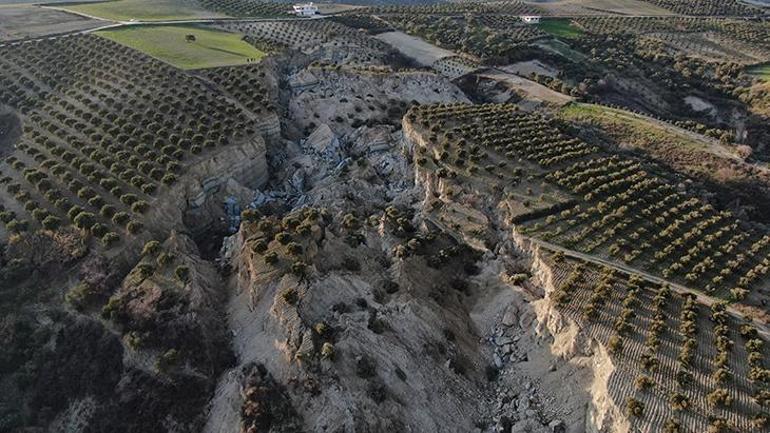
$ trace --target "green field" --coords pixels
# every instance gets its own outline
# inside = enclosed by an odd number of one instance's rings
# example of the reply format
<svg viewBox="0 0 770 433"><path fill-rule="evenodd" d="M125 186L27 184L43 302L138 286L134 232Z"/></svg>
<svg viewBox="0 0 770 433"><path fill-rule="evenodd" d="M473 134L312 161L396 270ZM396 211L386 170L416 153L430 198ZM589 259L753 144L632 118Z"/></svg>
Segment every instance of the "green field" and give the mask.
<svg viewBox="0 0 770 433"><path fill-rule="evenodd" d="M580 37L583 33L583 31L572 24L570 19L565 19L551 18L553 19L543 18L539 24L540 29L556 37L569 38L575 38Z"/></svg>
<svg viewBox="0 0 770 433"><path fill-rule="evenodd" d="M164 26L134 26L97 32L101 36L143 52L151 56L182 69L195 69L244 64L249 63L249 59L258 60L265 56L264 52L258 50L240 39L242 35L192 26L162 25ZM196 39L195 43L186 41L186 35L194 35Z"/></svg>
<svg viewBox="0 0 770 433"><path fill-rule="evenodd" d="M752 75L754 75L766 80L770 80L770 64L764 64L760 65L753 66L748 68L747 72Z"/></svg>
<svg viewBox="0 0 770 433"><path fill-rule="evenodd" d="M74 4L65 6L64 9L110 20L121 21L137 20L142 21L188 19L219 17L223 15L204 10L178 0L112 0L103 2Z"/></svg>

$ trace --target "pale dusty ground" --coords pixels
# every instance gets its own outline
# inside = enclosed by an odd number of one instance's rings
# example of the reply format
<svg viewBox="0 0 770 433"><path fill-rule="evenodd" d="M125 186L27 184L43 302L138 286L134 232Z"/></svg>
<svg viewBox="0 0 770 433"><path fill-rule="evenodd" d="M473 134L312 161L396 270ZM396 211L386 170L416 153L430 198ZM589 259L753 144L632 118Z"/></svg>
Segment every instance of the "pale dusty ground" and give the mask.
<svg viewBox="0 0 770 433"><path fill-rule="evenodd" d="M567 104L573 100L571 97L555 91L535 82L515 75L503 72L496 72L492 71L487 73L479 74L480 77L486 78L502 82L523 95L527 99L538 101L553 103L559 105Z"/></svg>
<svg viewBox="0 0 770 433"><path fill-rule="evenodd" d="M505 71L526 77L528 77L533 72L537 74L555 78L558 74L560 72L556 69L544 64L537 60L531 60L529 61L519 62L499 68Z"/></svg>
<svg viewBox="0 0 770 433"><path fill-rule="evenodd" d="M424 66L430 66L436 61L442 58L456 55L452 52L435 46L426 42L419 38L411 36L399 31L381 33L375 37L389 44L406 56L416 61Z"/></svg>

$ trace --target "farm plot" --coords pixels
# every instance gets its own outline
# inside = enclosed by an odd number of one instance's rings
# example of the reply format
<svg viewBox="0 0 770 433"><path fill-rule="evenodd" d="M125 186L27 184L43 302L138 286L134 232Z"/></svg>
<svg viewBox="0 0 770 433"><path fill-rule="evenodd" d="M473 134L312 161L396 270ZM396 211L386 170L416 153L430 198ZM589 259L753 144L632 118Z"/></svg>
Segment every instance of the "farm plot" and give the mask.
<svg viewBox="0 0 770 433"><path fill-rule="evenodd" d="M241 39L242 35L193 26L144 26L140 27L127 27L111 30L101 31L96 34L137 50L182 69L195 69L252 63L260 60L266 54Z"/></svg>
<svg viewBox="0 0 770 433"><path fill-rule="evenodd" d="M200 6L193 0L111 0L99 2L80 3L62 6L64 9L109 20L120 21L138 20L143 21L174 20L221 17L225 15L211 12Z"/></svg>
<svg viewBox="0 0 770 433"><path fill-rule="evenodd" d="M0 202L7 204L0 217L10 233L41 227L51 230L72 225L110 247L122 238L133 238L146 229L176 224L167 218L159 218L158 213L169 206L178 206L168 194L187 167L229 144L245 144L259 131L253 126L256 116L177 69L107 39L89 35L57 39L0 48L0 102L7 105L23 116L23 132L15 153L0 163Z"/></svg>
<svg viewBox="0 0 770 433"><path fill-rule="evenodd" d="M675 187L662 167L629 157L609 153L562 132L547 118L520 112L510 105L492 105L472 106L456 104L446 106L414 107L406 117L409 122L425 129L422 133L431 146L417 149L417 164L436 172L438 177L451 179L461 174L475 175L482 179L501 179L491 190L515 186L525 179L556 189L575 201L561 200L545 212L538 210L523 218L518 218L523 233L581 252L598 256L623 265L629 265L700 290L738 302L758 294L757 289L765 284L770 267L770 235L759 228L740 220L728 211L718 210L702 199ZM520 160L530 163L522 168Z"/></svg>
<svg viewBox="0 0 770 433"><path fill-rule="evenodd" d="M545 11L537 6L520 1L503 0L505 1L483 2L455 2L435 3L419 5L391 5L375 6L357 10L356 13L367 13L377 15L401 14L406 15L452 15L475 14L498 14L525 15L542 15Z"/></svg>
<svg viewBox="0 0 770 433"><path fill-rule="evenodd" d="M460 51L477 58L486 63L496 64L507 63L509 58L515 57L520 50L522 44L547 36L544 32L535 26L523 25L518 16L509 15L493 16L482 15L478 16L411 15L403 14L384 17L391 25L413 36L417 36L446 50Z"/></svg>
<svg viewBox="0 0 770 433"><path fill-rule="evenodd" d="M676 293L668 287L652 284L636 276L621 275L612 269L553 256L551 265L565 270L555 273L554 290L547 295L556 309L579 324L580 328L602 344L609 353L615 367L608 380L608 392L617 407L627 411L634 429L643 432L678 431L706 432L729 431L761 432L768 426L767 406L770 374L766 367L768 351L766 342L750 324L727 313L725 303L715 303L709 307L698 303L693 295Z"/></svg>
<svg viewBox="0 0 770 433"><path fill-rule="evenodd" d="M739 0L643 0L649 3L682 15L711 16L753 16L762 14L762 10L757 7L751 6Z"/></svg>
<svg viewBox="0 0 770 433"><path fill-rule="evenodd" d="M7 40L38 37L72 31L83 30L96 27L104 23L67 13L30 5L4 6L0 4L0 42Z"/></svg>
<svg viewBox="0 0 770 433"><path fill-rule="evenodd" d="M736 61L746 63L754 63L770 57L770 24L760 21L752 21L732 19L695 17L582 17L575 19L575 24L593 34L627 34L641 35L661 41L677 51L723 61Z"/></svg>
<svg viewBox="0 0 770 433"><path fill-rule="evenodd" d="M255 43L262 41L274 45L287 47L307 53L315 52L327 48L331 49L340 48L345 50L337 50L339 55L334 59L335 63L354 64L378 63L380 57L394 50L382 41L364 34L357 30L329 20L294 20L292 21L253 22L237 22L216 24L214 28L245 34L249 40Z"/></svg>

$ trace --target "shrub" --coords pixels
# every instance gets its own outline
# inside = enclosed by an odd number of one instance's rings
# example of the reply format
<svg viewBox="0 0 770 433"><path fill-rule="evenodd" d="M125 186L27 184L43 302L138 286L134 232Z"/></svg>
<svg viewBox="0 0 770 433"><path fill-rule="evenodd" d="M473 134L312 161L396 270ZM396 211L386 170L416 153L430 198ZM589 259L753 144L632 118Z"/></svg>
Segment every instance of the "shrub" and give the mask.
<svg viewBox="0 0 770 433"><path fill-rule="evenodd" d="M644 391L651 389L653 387L654 383L653 379L652 379L648 376L643 375L637 378L635 384L637 389Z"/></svg>
<svg viewBox="0 0 770 433"><path fill-rule="evenodd" d="M184 284L188 284L190 277L190 271L189 267L182 265L176 267L174 273L177 280Z"/></svg>
<svg viewBox="0 0 770 433"><path fill-rule="evenodd" d="M149 208L149 204L146 201L140 200L131 205L131 210L135 213L142 213L146 212Z"/></svg>
<svg viewBox="0 0 770 433"><path fill-rule="evenodd" d="M43 219L42 224L43 227L48 230L56 230L61 224L61 219L55 216L50 215Z"/></svg>
<svg viewBox="0 0 770 433"><path fill-rule="evenodd" d="M102 244L106 247L108 247L114 244L119 241L119 237L116 233L112 232L109 232L102 236L101 240Z"/></svg>
<svg viewBox="0 0 770 433"><path fill-rule="evenodd" d="M257 253L260 254L264 253L267 249L268 248L268 244L263 240L258 240L252 244L252 250Z"/></svg>
<svg viewBox="0 0 770 433"><path fill-rule="evenodd" d="M151 240L146 242L141 253L142 256L154 256L158 254L161 250L161 245L159 241L155 240Z"/></svg>
<svg viewBox="0 0 770 433"><path fill-rule="evenodd" d="M241 212L241 219L246 222L255 222L259 221L260 217L261 217L259 212L257 210L253 209L247 209Z"/></svg>
<svg viewBox="0 0 770 433"><path fill-rule="evenodd" d="M96 238L101 238L109 232L109 228L105 225L101 223L97 223L92 226L90 230L93 236L98 237Z"/></svg>
<svg viewBox="0 0 770 433"><path fill-rule="evenodd" d="M137 234L138 233L143 229L143 225L142 223L138 221L132 220L133 221L129 221L126 225L126 229L129 233L133 234Z"/></svg>
<svg viewBox="0 0 770 433"><path fill-rule="evenodd" d="M88 303L92 301L94 297L99 294L98 293L95 286L85 282L80 282L71 288L65 295L65 301L77 310L81 310L86 307Z"/></svg>
<svg viewBox="0 0 770 433"><path fill-rule="evenodd" d="M681 393L675 392L670 395L669 400L670 405L672 409L677 411L686 410L689 406L689 398Z"/></svg>
<svg viewBox="0 0 770 433"><path fill-rule="evenodd" d="M708 433L727 433L729 430L728 424L726 419L719 417L710 416L709 419Z"/></svg>
<svg viewBox="0 0 770 433"><path fill-rule="evenodd" d="M623 341L618 335L612 335L608 341L607 344L611 353L616 355L623 351Z"/></svg>
<svg viewBox="0 0 770 433"><path fill-rule="evenodd" d="M287 250L290 256L296 256L294 257L301 255L303 251L303 249L301 245L295 242L290 242L287 246Z"/></svg>
<svg viewBox="0 0 770 433"><path fill-rule="evenodd" d="M627 398L626 411L629 416L633 416L638 418L643 416L644 412L644 404L635 398L630 397Z"/></svg>
<svg viewBox="0 0 770 433"><path fill-rule="evenodd" d="M732 398L727 390L722 388L719 388L708 394L706 397L709 404L714 407L726 407L730 406L732 402Z"/></svg>
<svg viewBox="0 0 770 433"><path fill-rule="evenodd" d="M268 264L272 265L277 263L278 261L278 255L277 253L273 251L268 253L264 255L264 260L266 264Z"/></svg>
<svg viewBox="0 0 770 433"><path fill-rule="evenodd" d="M112 218L112 222L117 225L125 225L130 219L130 215L126 212L121 212L123 211L116 213Z"/></svg>
<svg viewBox="0 0 770 433"><path fill-rule="evenodd" d="M165 373L175 366L178 365L181 360L180 353L175 349L170 349L163 353L156 361L155 366L158 372Z"/></svg>
<svg viewBox="0 0 770 433"><path fill-rule="evenodd" d="M321 357L324 359L333 360L335 353L334 347L331 343L327 342L326 342L322 344L321 353Z"/></svg>
<svg viewBox="0 0 770 433"><path fill-rule="evenodd" d="M76 227L83 229L89 229L95 222L95 215L92 213L83 211L76 215L73 221Z"/></svg>
<svg viewBox="0 0 770 433"><path fill-rule="evenodd" d="M156 263L161 267L167 266L167 265L171 264L174 260L174 256L171 254L164 252L160 254L159 254L157 258Z"/></svg>
<svg viewBox="0 0 770 433"><path fill-rule="evenodd" d="M292 288L285 290L281 295L283 300L287 303L291 305L295 305L298 301L299 300L299 296L296 290Z"/></svg>
<svg viewBox="0 0 770 433"><path fill-rule="evenodd" d="M670 418L665 422L664 427L664 433L683 433L683 429L682 428L681 423L678 419Z"/></svg>
<svg viewBox="0 0 770 433"><path fill-rule="evenodd" d="M307 264L301 261L295 261L291 266L291 272L295 275L300 277L305 275Z"/></svg>
<svg viewBox="0 0 770 433"><path fill-rule="evenodd" d="M287 245L291 240L291 236L288 232L282 231L284 232L280 232L275 235L274 239L283 245Z"/></svg>

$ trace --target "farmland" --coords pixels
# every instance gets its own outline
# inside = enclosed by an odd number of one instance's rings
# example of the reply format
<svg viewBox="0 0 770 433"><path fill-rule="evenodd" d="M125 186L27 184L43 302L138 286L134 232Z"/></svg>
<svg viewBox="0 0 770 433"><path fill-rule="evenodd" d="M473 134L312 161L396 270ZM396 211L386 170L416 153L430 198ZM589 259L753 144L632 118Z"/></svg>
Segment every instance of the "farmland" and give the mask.
<svg viewBox="0 0 770 433"><path fill-rule="evenodd" d="M643 431L662 431L672 425L689 426L696 431L716 431L718 423L740 431L750 431L766 424L767 420L762 409L767 382L759 378L762 362L767 357L766 344L751 325L740 321L726 313L724 304L702 305L689 296L677 294L669 287L647 283L638 277L623 275L612 270L581 262L552 257L560 269L550 296L563 313L584 326L590 335L603 343L618 366L609 381L609 393L619 407L629 408L633 425Z"/></svg>
<svg viewBox="0 0 770 433"><path fill-rule="evenodd" d="M339 432L504 433L767 433L770 421L770 147L769 24L762 8L734 0L517 0L460 2L355 0L350 4L323 3L313 18L290 15L291 3L259 0L116 0L65 4L0 6L0 106L0 432L317 433ZM522 15L542 16L537 25Z"/></svg>
<svg viewBox="0 0 770 433"><path fill-rule="evenodd" d="M242 35L198 27L186 26L151 26L147 27L133 27L97 32L101 36L137 50L182 69L197 69L231 65L245 64L258 61L263 57L264 53L240 39ZM195 41L187 41L187 35L195 36Z"/></svg>
<svg viewBox="0 0 770 433"><path fill-rule="evenodd" d="M660 167L636 159L607 154L599 148L556 130L549 120L518 112L512 107L502 105L477 107L458 105L445 107L423 108L407 115L408 120L424 127L431 124L428 143L444 143L439 147L418 148L418 153L423 155L417 162L440 177L451 179L467 172L480 179L499 179L499 185L513 185L514 191L521 190L516 185L523 179L539 179L563 192L553 193L547 188L539 194L528 186L533 217L517 216L517 220L526 219L522 232L556 244L630 265L724 298L739 301L750 298L766 279L770 236L758 228L747 225L729 212L716 210L711 204L671 186L670 175ZM580 199L576 204L564 199L549 204L548 196L559 196L564 193ZM536 209L551 206L551 211L544 214ZM521 167L516 158L525 159L530 163ZM498 125L494 132L484 125Z"/></svg>
<svg viewBox="0 0 770 433"><path fill-rule="evenodd" d="M41 42L29 46L4 48L2 58L5 74L2 98L28 118L15 154L6 159L1 169L5 204L16 202L22 205L3 210L3 220L8 231L17 232L43 227L54 230L70 222L87 231L109 247L124 236L134 237L155 222L145 219L145 214L161 207L163 195L183 171L184 161L243 136L250 115L221 101L216 95L169 66L109 40L94 35ZM67 54L69 61L31 71L23 67L26 61L49 56L54 52ZM130 106L119 104L103 107L92 98L111 100L125 97L136 102ZM168 112L170 104L186 101L187 109L176 114L177 123L171 123ZM130 135L144 127L159 133L155 138L140 141ZM126 120L115 126L108 126L109 119L116 119L120 113ZM170 77L183 86L164 87ZM212 112L214 106L222 113L211 117L201 114ZM89 78L94 71L100 71L98 80ZM86 53L97 48L101 54L95 56ZM67 92L68 98L61 98L57 92ZM136 87L130 82L142 82L144 87ZM225 118L223 113L230 113L235 117Z"/></svg>
<svg viewBox="0 0 770 433"><path fill-rule="evenodd" d="M551 35L564 38L573 38L578 37L583 33L580 29L576 27L567 19L549 19L547 18L542 20L539 25L540 29Z"/></svg>
<svg viewBox="0 0 770 433"><path fill-rule="evenodd" d="M193 2L188 2L184 0L109 0L109 1L86 3L64 6L68 10L109 20L121 21L138 20L144 21L161 20L177 20L216 17L223 15L209 11L197 5Z"/></svg>

